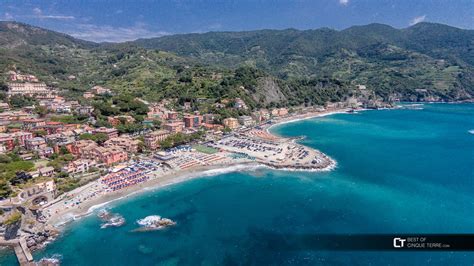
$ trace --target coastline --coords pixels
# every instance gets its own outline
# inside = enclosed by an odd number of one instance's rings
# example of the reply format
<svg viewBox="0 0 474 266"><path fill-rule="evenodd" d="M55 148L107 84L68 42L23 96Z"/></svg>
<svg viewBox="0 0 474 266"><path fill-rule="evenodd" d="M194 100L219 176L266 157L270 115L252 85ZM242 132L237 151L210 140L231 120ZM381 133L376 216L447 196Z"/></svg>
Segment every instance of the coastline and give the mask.
<svg viewBox="0 0 474 266"><path fill-rule="evenodd" d="M139 195L146 192L163 188L172 185L203 177L211 176L223 173L233 172L241 170L255 169L263 165L256 163L244 163L240 162L235 164L202 166L191 169L172 172L158 178L152 179L137 185L100 196L97 198L89 201L83 202L81 206L77 208L64 211L53 215L49 218L48 222L54 226L59 228L68 223L89 215L95 211L111 203Z"/></svg>
<svg viewBox="0 0 474 266"><path fill-rule="evenodd" d="M328 116L336 114L348 113L347 112L352 109L348 108L343 108L345 109L339 109L330 111L320 112L314 112L303 114L299 114L287 117L279 120L266 127L265 126L265 131L270 134L275 135L277 134L270 132L271 127L279 126L285 124L292 123L309 119ZM356 111L362 111L366 109L364 109L359 109Z"/></svg>
<svg viewBox="0 0 474 266"><path fill-rule="evenodd" d="M136 196L151 190L156 190L168 186L188 181L193 179L225 173L234 172L243 170L247 171L251 171L258 168L264 168L283 171L302 171L313 172L330 171L337 167L336 161L328 157L331 163L324 168L316 169L302 169L278 168L270 166L261 162L238 162L226 164L219 164L195 167L190 169L174 171L174 170L164 175L130 187L117 191L101 195L94 199L82 202L81 205L70 209L66 209L50 216L47 223L60 230L65 225L71 222L87 216L91 214L96 210L102 208L110 203ZM276 121L270 125L264 126L264 130L268 133L280 137L269 130L274 126L295 122L308 119L327 116L340 113L346 113L351 109L345 108L322 112L314 112L289 116ZM59 204L65 200L61 199L50 205ZM85 188L77 188L78 191Z"/></svg>

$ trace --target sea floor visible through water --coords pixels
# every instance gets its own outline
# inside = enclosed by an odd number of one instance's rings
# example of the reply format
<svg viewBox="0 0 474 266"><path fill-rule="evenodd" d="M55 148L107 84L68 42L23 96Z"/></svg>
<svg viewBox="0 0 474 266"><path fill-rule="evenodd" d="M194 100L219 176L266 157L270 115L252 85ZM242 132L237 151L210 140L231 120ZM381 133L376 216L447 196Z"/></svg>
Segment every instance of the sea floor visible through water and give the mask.
<svg viewBox="0 0 474 266"><path fill-rule="evenodd" d="M346 265L351 264L368 265L417 265L424 264L447 265L473 265L474 252L340 252L315 250L303 248L284 250L274 243L280 235L291 239L292 235L339 233L474 233L474 135L469 132L474 129L474 104L425 104L416 109L401 109L359 112L355 114L339 114L289 123L273 127L272 132L286 137L306 136L299 142L318 149L337 160L337 168L328 172L290 172L259 168L209 176L154 190L107 205L111 212L120 214L126 221L124 226L101 229L101 220L94 214L68 225L59 239L34 255L35 259L58 257L63 265L261 265ZM151 215L156 215L172 219L177 225L161 230L142 232L131 232L138 227L137 221ZM16 264L16 259L10 253L0 258L0 265Z"/></svg>

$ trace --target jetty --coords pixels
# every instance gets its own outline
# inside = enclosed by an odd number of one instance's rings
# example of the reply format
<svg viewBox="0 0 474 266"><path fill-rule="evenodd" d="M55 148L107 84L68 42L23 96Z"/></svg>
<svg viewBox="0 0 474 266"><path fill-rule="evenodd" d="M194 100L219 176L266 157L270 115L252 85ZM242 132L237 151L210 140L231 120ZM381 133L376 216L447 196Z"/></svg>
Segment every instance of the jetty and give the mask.
<svg viewBox="0 0 474 266"><path fill-rule="evenodd" d="M19 239L9 240L0 240L0 246L5 246L12 247L14 250L16 256L20 265L32 265L33 259L33 257L30 250L27 246L26 241L23 237Z"/></svg>

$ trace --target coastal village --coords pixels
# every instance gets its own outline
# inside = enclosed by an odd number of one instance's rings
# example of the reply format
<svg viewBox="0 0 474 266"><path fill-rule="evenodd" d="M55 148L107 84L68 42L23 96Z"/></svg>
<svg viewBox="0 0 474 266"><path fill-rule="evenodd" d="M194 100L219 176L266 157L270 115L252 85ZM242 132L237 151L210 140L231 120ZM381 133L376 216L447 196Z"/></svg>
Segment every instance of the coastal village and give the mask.
<svg viewBox="0 0 474 266"><path fill-rule="evenodd" d="M0 159L2 179L0 183L0 245L13 247L21 265L33 261L31 251L40 248L58 234L57 224L71 220L87 213L90 207L148 186L156 186L174 183L192 173L238 165L261 165L278 169L311 170L325 170L333 168L336 163L323 153L296 143L294 139L283 138L270 134L267 129L274 124L294 119L311 117L334 112L344 112L363 107L363 103L353 99L343 103L328 103L324 106L261 109L251 110L241 98L220 99L208 104L215 110L223 109L232 110L231 115L203 112L197 107L202 99L181 102L177 99L164 99L158 102L149 102L139 98L125 100L112 89L105 86L94 85L75 99L63 95L62 91L44 83L33 75L11 71L5 74L8 80L5 99L0 102ZM116 99L110 108L135 106L143 115L125 111L103 117L97 116L96 109L102 107L92 104L95 99ZM365 86L359 85L357 89L364 90Z"/></svg>

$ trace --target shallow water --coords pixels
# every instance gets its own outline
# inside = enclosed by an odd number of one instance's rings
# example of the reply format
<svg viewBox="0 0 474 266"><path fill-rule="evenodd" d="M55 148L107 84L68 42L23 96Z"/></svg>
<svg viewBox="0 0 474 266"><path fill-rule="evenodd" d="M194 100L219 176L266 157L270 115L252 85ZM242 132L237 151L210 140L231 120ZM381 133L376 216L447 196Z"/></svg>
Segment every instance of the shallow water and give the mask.
<svg viewBox="0 0 474 266"><path fill-rule="evenodd" d="M301 143L319 149L338 161L337 169L331 172L311 173L277 171L264 169L247 172L237 172L205 177L153 191L111 204L111 211L122 215L128 221L123 227L100 229L101 221L94 215L71 224L59 240L34 255L36 259L60 254L63 265L210 265L221 264L266 265L270 264L325 265L369 264L416 265L424 264L447 265L473 265L474 253L460 252L427 252L423 253L379 252L335 252L307 250L277 250L272 243L275 235L287 234L340 233L474 233L474 136L468 132L474 128L474 105L446 104L425 104L421 110L389 110L361 112L357 114L340 114L281 125L272 128L273 132L285 136L307 136ZM176 221L177 225L165 230L146 232L130 232L137 227L136 221L150 215L159 215ZM3 256L0 264L5 265L15 263L15 257Z"/></svg>

